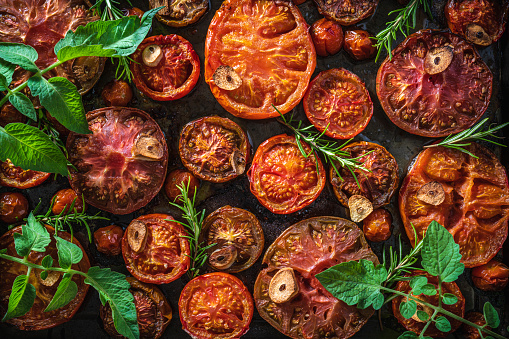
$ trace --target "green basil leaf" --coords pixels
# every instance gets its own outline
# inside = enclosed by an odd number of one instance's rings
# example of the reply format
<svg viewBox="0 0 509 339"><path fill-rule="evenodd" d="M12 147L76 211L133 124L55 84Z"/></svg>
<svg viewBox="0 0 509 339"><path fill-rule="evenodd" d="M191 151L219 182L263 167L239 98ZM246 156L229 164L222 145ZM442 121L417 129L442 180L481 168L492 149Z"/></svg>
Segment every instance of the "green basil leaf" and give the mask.
<svg viewBox="0 0 509 339"><path fill-rule="evenodd" d="M59 237L55 236L56 241L56 245L58 252L59 263L60 267L66 269L71 268L72 264L76 264L80 262L83 257L83 253L79 246L73 243Z"/></svg>
<svg viewBox="0 0 509 339"><path fill-rule="evenodd" d="M52 259L51 255L46 255L41 262L41 265L46 268L49 268L53 266L53 257Z"/></svg>
<svg viewBox="0 0 509 339"><path fill-rule="evenodd" d="M39 68L34 63L38 58L38 54L36 50L31 46L19 43L0 42L0 59L4 60L15 65L18 65L22 68L31 72L35 73L39 71Z"/></svg>
<svg viewBox="0 0 509 339"><path fill-rule="evenodd" d="M405 319L409 319L415 315L417 310L417 303L413 300L409 300L406 302L401 302L400 305L399 310L401 314Z"/></svg>
<svg viewBox="0 0 509 339"><path fill-rule="evenodd" d="M435 326L439 331L443 332L447 332L451 331L451 325L447 318L444 317L444 316L440 316L436 318L435 322Z"/></svg>
<svg viewBox="0 0 509 339"><path fill-rule="evenodd" d="M122 335L131 339L135 339L139 338L139 331L135 304L133 295L129 291L130 285L123 274L112 271L108 268L100 268L95 266L90 268L86 276L85 283L90 285L96 289L108 302L112 310L113 320L117 331Z"/></svg>
<svg viewBox="0 0 509 339"><path fill-rule="evenodd" d="M75 85L65 78L59 77L54 77L47 80L43 77L35 76L28 79L28 85L33 95L38 96L41 103L48 111L56 119L64 126L71 131L81 134L87 134L91 133L88 126L82 102L82 98Z"/></svg>
<svg viewBox="0 0 509 339"><path fill-rule="evenodd" d="M61 281L58 286L57 290L54 295L51 301L48 305L44 312L48 312L57 309L66 305L76 297L78 290L77 284L72 280L72 275L66 272L63 276Z"/></svg>
<svg viewBox="0 0 509 339"><path fill-rule="evenodd" d="M102 305L105 306L108 301L107 297L101 292L99 292L99 297Z"/></svg>
<svg viewBox="0 0 509 339"><path fill-rule="evenodd" d="M497 328L500 324L500 319L498 314L494 307L492 306L490 302L486 302L484 305L483 310L484 317L486 321L487 326L489 326L492 328Z"/></svg>
<svg viewBox="0 0 509 339"><path fill-rule="evenodd" d="M421 321L426 322L429 318L430 317L429 314L424 311L420 310L417 310L417 316Z"/></svg>
<svg viewBox="0 0 509 339"><path fill-rule="evenodd" d="M27 224L22 226L22 233L14 233L13 235L15 246L16 251L19 256L24 257L32 251L39 252L45 252L46 248L51 241L50 235L46 229L42 224L37 221L32 212L30 212L27 220Z"/></svg>
<svg viewBox="0 0 509 339"><path fill-rule="evenodd" d="M35 127L21 123L12 123L5 126L5 128L0 127L0 156L0 160L4 161L9 158L15 166L19 166L24 169L28 169L52 173L57 173L68 176L67 163L67 159L60 149L55 145L47 135Z"/></svg>
<svg viewBox="0 0 509 339"><path fill-rule="evenodd" d="M411 331L407 331L403 333L396 339L415 339L420 337L415 333Z"/></svg>
<svg viewBox="0 0 509 339"><path fill-rule="evenodd" d="M458 298L456 296L456 295L449 293L445 293L442 297L442 302L447 305L454 305L458 300Z"/></svg>
<svg viewBox="0 0 509 339"><path fill-rule="evenodd" d="M15 278L13 283L11 293L9 298L8 307L7 313L3 317L2 321L6 321L10 319L22 316L28 312L32 306L35 300L36 295L36 291L34 286L28 283L28 275L20 275Z"/></svg>
<svg viewBox="0 0 509 339"><path fill-rule="evenodd" d="M37 114L34 107L32 102L31 101L27 96L20 92L15 92L17 93L12 93L9 97L9 102L21 113L31 119L35 121L37 121Z"/></svg>
<svg viewBox="0 0 509 339"><path fill-rule="evenodd" d="M5 91L3 90L7 90L8 85L12 82L12 78L16 65L13 64L4 60L0 59L0 74L4 77L5 81L5 84L1 85L0 86L0 90Z"/></svg>
<svg viewBox="0 0 509 339"><path fill-rule="evenodd" d="M427 284L427 278L424 276L416 276L410 280L409 284L412 290L412 294L416 295L420 295L422 292L421 287Z"/></svg>
<svg viewBox="0 0 509 339"><path fill-rule="evenodd" d="M428 296L432 296L436 294L437 294L437 292L436 287L432 284L427 284L421 287L421 289L422 293Z"/></svg>
<svg viewBox="0 0 509 339"><path fill-rule="evenodd" d="M0 73L0 91L4 91L8 89L9 83L7 81L6 77L4 75Z"/></svg>
<svg viewBox="0 0 509 339"><path fill-rule="evenodd" d="M44 270L46 271L42 271L40 275L40 277L42 280L46 280L48 276L48 271Z"/></svg>
<svg viewBox="0 0 509 339"><path fill-rule="evenodd" d="M430 274L434 276L439 276L443 282L454 282L464 270L464 264L460 262L462 257L459 250L459 245L455 243L452 235L441 225L437 221L432 221L428 227L423 242L421 251L422 263L422 267Z"/></svg>

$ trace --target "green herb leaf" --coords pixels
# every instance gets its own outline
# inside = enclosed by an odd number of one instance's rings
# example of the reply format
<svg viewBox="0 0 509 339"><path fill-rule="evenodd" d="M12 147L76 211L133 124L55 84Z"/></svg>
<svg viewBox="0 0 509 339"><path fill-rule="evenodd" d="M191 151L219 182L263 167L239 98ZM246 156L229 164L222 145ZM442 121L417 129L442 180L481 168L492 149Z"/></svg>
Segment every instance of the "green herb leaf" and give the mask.
<svg viewBox="0 0 509 339"><path fill-rule="evenodd" d="M82 102L82 98L75 85L65 78L59 77L53 77L48 80L39 76L33 76L28 81L28 85L33 95L38 96L41 103L48 111L56 119L65 127L74 132L82 134L87 134L91 133L88 126Z"/></svg>
<svg viewBox="0 0 509 339"><path fill-rule="evenodd" d="M443 332L447 332L451 331L451 325L448 319L443 316L438 316L435 321L435 325L438 330Z"/></svg>
<svg viewBox="0 0 509 339"><path fill-rule="evenodd" d="M15 65L4 60L0 59L0 73L3 77L2 83L0 83L0 90L3 91L7 90L8 85L12 82L12 78L16 65Z"/></svg>
<svg viewBox="0 0 509 339"><path fill-rule="evenodd" d="M66 273L63 276L61 281L58 286L57 290L51 301L47 307L43 312L49 312L64 306L74 299L77 294L78 290L77 284L72 280L72 274Z"/></svg>
<svg viewBox="0 0 509 339"><path fill-rule="evenodd" d="M0 72L0 91L4 91L8 89L9 83L7 81L6 77L2 74Z"/></svg>
<svg viewBox="0 0 509 339"><path fill-rule="evenodd" d="M49 234L45 227L36 220L32 212L30 212L27 220L27 224L22 226L22 233L14 233L13 235L15 246L16 251L19 256L24 257L28 255L31 251L40 252L44 252L51 241L50 235Z"/></svg>
<svg viewBox="0 0 509 339"><path fill-rule="evenodd" d="M3 147L0 147L0 160L4 161L10 159L14 165L19 166L24 169L29 169L52 173L57 173L68 176L67 164L67 160L62 152L51 140L47 135L35 127L21 123L12 123L5 126L5 128L0 127L0 143Z"/></svg>
<svg viewBox="0 0 509 339"><path fill-rule="evenodd" d="M139 339L139 332L136 310L133 296L129 291L130 285L123 274L112 271L108 268L91 267L86 275L85 283L94 287L108 301L111 308L115 327L120 334L131 339Z"/></svg>
<svg viewBox="0 0 509 339"><path fill-rule="evenodd" d="M487 326L489 326L492 328L496 328L500 325L500 321L499 316L497 312L490 302L486 302L484 305L483 310L484 317L486 321Z"/></svg>
<svg viewBox="0 0 509 339"><path fill-rule="evenodd" d="M400 305L399 309L401 314L405 319L409 319L413 316L414 316L417 310L417 303L413 300L409 300L406 302L401 302Z"/></svg>
<svg viewBox="0 0 509 339"><path fill-rule="evenodd" d="M55 236L56 242L56 246L58 250L58 254L59 262L60 267L66 269L71 268L72 264L76 264L80 262L83 257L83 253L79 246L73 243L59 237Z"/></svg>
<svg viewBox="0 0 509 339"><path fill-rule="evenodd" d="M443 282L453 282L461 275L464 269L464 265L460 262L461 258L461 255L459 251L459 245L455 243L452 235L441 225L437 221L432 221L429 226L424 237L421 251L422 261L422 267L430 274L434 276L439 276Z"/></svg>
<svg viewBox="0 0 509 339"><path fill-rule="evenodd" d="M422 287L427 284L428 279L424 276L416 276L410 280L409 284L412 290L412 294L417 295L423 294L422 293Z"/></svg>
<svg viewBox="0 0 509 339"><path fill-rule="evenodd" d="M41 265L46 268L49 268L53 266L53 257L52 259L51 255L46 255L41 262Z"/></svg>
<svg viewBox="0 0 509 339"><path fill-rule="evenodd" d="M2 321L6 321L10 319L22 316L28 312L32 306L34 302L36 296L36 292L35 287L28 282L28 275L19 275L14 280L8 304L8 309L2 320Z"/></svg>
<svg viewBox="0 0 509 339"><path fill-rule="evenodd" d="M417 316L421 321L426 322L429 318L430 317L429 314L424 311L420 310L417 310Z"/></svg>
<svg viewBox="0 0 509 339"><path fill-rule="evenodd" d="M6 61L15 65L18 65L22 68L31 72L36 73L40 70L34 63L38 58L38 54L36 50L31 46L20 43L16 43L0 42L0 58Z"/></svg>
<svg viewBox="0 0 509 339"><path fill-rule="evenodd" d="M427 284L421 287L421 289L422 293L428 296L432 296L438 293L434 285L432 284Z"/></svg>
<svg viewBox="0 0 509 339"><path fill-rule="evenodd" d="M362 307L367 307L371 305L376 309L381 308L380 299L383 305L383 295L380 290L382 284L387 278L387 271L382 265L378 265L375 269L373 262L362 259L359 262L355 261L344 262L334 266L316 275L316 277L325 288L335 297L345 302L349 305L354 305L360 302Z"/></svg>
<svg viewBox="0 0 509 339"><path fill-rule="evenodd" d="M9 100L12 105L21 113L31 119L35 121L37 120L37 114L31 101L27 96L20 92L15 92L17 93L13 93L9 96Z"/></svg>
<svg viewBox="0 0 509 339"><path fill-rule="evenodd" d="M419 336L415 333L411 331L407 331L403 333L397 338L400 339L412 339L419 338Z"/></svg>
<svg viewBox="0 0 509 339"><path fill-rule="evenodd" d="M447 305L453 305L458 301L457 297L453 294L449 293L445 293L442 297L442 302Z"/></svg>
<svg viewBox="0 0 509 339"><path fill-rule="evenodd" d="M48 275L48 271L42 271L40 275L41 279L43 280L47 279Z"/></svg>
<svg viewBox="0 0 509 339"><path fill-rule="evenodd" d="M99 297L102 305L105 306L108 301L106 296L101 292L99 292Z"/></svg>

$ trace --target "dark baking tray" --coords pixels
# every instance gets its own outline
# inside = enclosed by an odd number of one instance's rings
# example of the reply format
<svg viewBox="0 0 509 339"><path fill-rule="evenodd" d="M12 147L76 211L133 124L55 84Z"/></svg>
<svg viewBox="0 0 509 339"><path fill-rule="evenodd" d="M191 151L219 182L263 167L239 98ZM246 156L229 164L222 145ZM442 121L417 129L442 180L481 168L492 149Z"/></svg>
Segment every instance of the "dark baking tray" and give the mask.
<svg viewBox="0 0 509 339"><path fill-rule="evenodd" d="M203 75L192 93L181 99L170 102L156 102L143 97L134 87L135 95L131 105L145 110L157 120L167 137L169 152L169 170L182 166L178 153L178 141L180 130L187 122L207 115L218 115L232 119L247 131L254 150L265 140L274 135L289 132L274 119L259 121L245 120L233 117L218 104L204 80ZM265 233L265 249L269 246L284 229L296 222L310 217L328 215L346 217L345 209L338 203L330 187L326 187L318 199L311 206L290 215L274 215L266 209L251 195L247 178L243 176L225 184L202 183L199 192L199 209L206 209L207 214L224 205L231 205L249 210L259 218ZM381 61L375 64L373 60L355 61L342 51L334 56L317 58L317 66L313 76L326 69L343 67L355 73L365 82L374 103L374 114L367 128L354 139L376 142L387 148L395 157L399 165L400 181L405 176L407 167L412 159L430 139L411 135L392 124L383 111L376 96L375 84L376 74ZM99 300L97 292L91 288L81 308L70 321L52 329L33 332L24 332L4 323L0 324L0 338L84 338L108 338L99 315ZM498 123L509 121L509 115L502 113L509 111L509 38L506 32L501 41L479 51L482 57L494 74L493 95L485 116ZM507 327L509 323L508 288L503 292L483 292L474 288L468 268L458 282L466 298L466 310L482 311L482 304L489 299L501 313L503 324L499 328L507 336ZM204 42L209 24L221 1L213 0L209 11L197 24L182 28L170 28L155 20L151 35L176 33L191 41L204 66ZM387 307L379 314L384 330L380 328L378 317L374 315L353 338L395 338L403 331ZM159 212L170 213L178 219L180 215L179 211L169 205L164 193L160 193L146 207L129 215L121 216L102 213L111 218L111 222L91 222L92 230L113 223L126 227L132 219L144 214ZM173 307L173 318L162 338L190 338L182 329L178 314L178 297L187 280L182 278L171 283L159 286ZM46 211L51 196L60 189L70 187L67 178L60 177L50 180L38 187L22 191L29 198L31 209L42 200L42 209ZM110 259L97 252L94 245L89 243L85 231L75 229L75 234L86 250L93 265L108 266L127 274L121 255ZM400 7L396 0L382 0L373 16L356 26L375 33L384 27L390 11ZM113 78L114 68L108 61L104 74L93 90L84 96L86 111L103 107L100 95L103 86ZM256 310L249 331L243 338L286 338L259 316ZM394 218L393 235L385 244L394 244L401 231L401 224L395 196L388 207ZM251 292L257 275L261 268L261 258L253 267L236 275L243 281ZM308 0L299 7L306 21L311 24L321 17L312 0ZM439 17L434 22L420 12L417 22L417 28L444 28ZM507 166L509 159L508 151L491 147ZM131 0L132 4L144 10L148 9L148 1ZM296 117L307 121L300 103L294 111ZM379 257L384 244L375 243L372 247ZM433 5L439 8L445 1L434 1ZM89 206L88 213L95 213L99 211ZM509 257L498 256L508 264ZM0 192L11 191L7 188L0 188ZM2 234L6 229L6 225L1 225ZM509 253L507 241L504 253ZM451 338L460 336L453 334Z"/></svg>

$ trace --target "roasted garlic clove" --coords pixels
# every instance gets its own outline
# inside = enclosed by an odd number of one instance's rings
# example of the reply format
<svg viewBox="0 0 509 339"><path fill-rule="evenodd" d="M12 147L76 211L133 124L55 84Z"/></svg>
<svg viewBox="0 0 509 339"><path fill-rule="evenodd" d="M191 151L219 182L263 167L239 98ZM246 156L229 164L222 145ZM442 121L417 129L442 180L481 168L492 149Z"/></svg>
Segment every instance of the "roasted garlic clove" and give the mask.
<svg viewBox="0 0 509 339"><path fill-rule="evenodd" d="M349 198L348 203L350 214L351 220L355 222L359 222L366 218L373 210L373 206L370 200L363 196L359 195L354 195Z"/></svg>
<svg viewBox="0 0 509 339"><path fill-rule="evenodd" d="M299 290L299 286L294 272L292 268L287 267L279 270L274 276L271 280L269 284L269 296L272 301L276 303L283 303L291 300L298 294Z"/></svg>
<svg viewBox="0 0 509 339"><path fill-rule="evenodd" d="M144 248L146 244L147 238L147 229L146 224L138 220L133 220L129 225L127 229L127 233L128 243L130 247L133 251L137 253L141 252Z"/></svg>
<svg viewBox="0 0 509 339"><path fill-rule="evenodd" d="M417 199L428 204L436 206L440 205L445 199L445 192L442 184L436 181L432 181L427 183L420 188L417 192Z"/></svg>

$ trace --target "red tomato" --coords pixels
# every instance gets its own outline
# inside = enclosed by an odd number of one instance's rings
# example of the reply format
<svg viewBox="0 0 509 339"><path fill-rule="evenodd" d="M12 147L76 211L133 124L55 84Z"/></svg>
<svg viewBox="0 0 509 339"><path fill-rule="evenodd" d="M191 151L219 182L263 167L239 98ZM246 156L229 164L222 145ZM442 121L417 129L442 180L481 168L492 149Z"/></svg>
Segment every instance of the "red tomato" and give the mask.
<svg viewBox="0 0 509 339"><path fill-rule="evenodd" d="M83 212L84 208L84 203L82 197L77 195L73 189L67 188L69 189L63 189L59 191L53 196L52 201L52 214L58 215L63 212L63 216L70 213L74 213L74 210L79 213ZM73 210L69 211L72 204Z"/></svg>
<svg viewBox="0 0 509 339"><path fill-rule="evenodd" d="M126 16L138 16L141 20L144 14L144 11L136 7L132 7L134 8L127 8L122 10L122 13Z"/></svg>
<svg viewBox="0 0 509 339"><path fill-rule="evenodd" d="M351 0L347 1L343 0L315 0L320 14L324 15L326 18L337 21L340 25L347 26L352 25L372 15L377 7L379 0Z"/></svg>
<svg viewBox="0 0 509 339"><path fill-rule="evenodd" d="M238 338L247 332L252 319L254 306L251 295L243 283L236 277L226 273L215 272L199 276L190 281L182 290L179 301L179 313L183 329L195 339L217 339Z"/></svg>
<svg viewBox="0 0 509 339"><path fill-rule="evenodd" d="M49 178L51 174L43 172L28 170L24 170L20 167L14 166L11 161L8 159L2 163L0 160L0 186L12 187L21 189L25 189L37 186L41 184Z"/></svg>
<svg viewBox="0 0 509 339"><path fill-rule="evenodd" d="M107 106L127 106L133 97L133 93L131 88L129 84L125 81L115 79L104 86L102 93L101 94L103 100Z"/></svg>
<svg viewBox="0 0 509 339"><path fill-rule="evenodd" d="M352 138L364 130L368 124L373 114L373 104L364 83L359 77L345 69L341 68L339 69L331 69L321 72L311 82L307 90L303 100L303 104L306 115L312 124L320 131L333 138L340 139L347 139Z"/></svg>
<svg viewBox="0 0 509 339"><path fill-rule="evenodd" d="M188 195L191 199L194 197L197 190L201 182L191 173L187 171L179 169L177 169L170 172L167 177L164 185L164 189L167 196L172 202L176 202L177 198L181 195L181 191L178 186L184 186L188 187Z"/></svg>
<svg viewBox="0 0 509 339"><path fill-rule="evenodd" d="M345 32L344 45L344 49L350 56L356 60L363 60L367 59L372 58L376 55L377 51L376 47L374 45L376 42L368 32L363 30L348 30Z"/></svg>
<svg viewBox="0 0 509 339"><path fill-rule="evenodd" d="M502 263L496 260L491 260L486 264L476 267L471 271L472 275L472 280L475 286L480 289L486 291L500 291L504 289L507 285L509 281L509 267Z"/></svg>
<svg viewBox="0 0 509 339"><path fill-rule="evenodd" d="M258 148L253 158L252 165L247 174L250 182L250 189L260 203L272 212L278 214L288 214L299 210L309 205L319 196L325 185L326 177L322 162L306 143L300 142L306 153L310 153L314 156L304 157L299 149L295 137L282 134L270 138L262 143Z"/></svg>
<svg viewBox="0 0 509 339"><path fill-rule="evenodd" d="M177 279L181 276L189 269L190 261L189 257L190 253L189 242L185 237L187 234L182 225L175 222L172 216L165 214L149 214L134 219L126 230L122 240L122 253L128 270L135 278L143 282L157 284L168 283Z"/></svg>
<svg viewBox="0 0 509 339"><path fill-rule="evenodd" d="M384 209L376 209L366 217L363 221L363 231L366 238L370 241L375 242L379 242L387 240L391 235L392 216L391 216L390 212Z"/></svg>
<svg viewBox="0 0 509 339"><path fill-rule="evenodd" d="M312 40L308 31L308 26L297 7L292 2L265 0L256 1L246 0L226 0L215 14L209 27L205 45L205 79L219 103L229 112L236 116L248 119L262 119L279 116L273 105L283 114L287 113L299 103L303 96L316 65L316 56ZM231 66L242 80L240 87L232 90L221 89L213 80L213 74L221 66Z"/></svg>
<svg viewBox="0 0 509 339"><path fill-rule="evenodd" d="M7 124L12 123L26 123L27 119L27 117L18 111L12 104L8 103L7 103L2 106L2 107L0 111L0 126L5 127Z"/></svg>
<svg viewBox="0 0 509 339"><path fill-rule="evenodd" d="M20 193L10 192L0 193L0 221L10 224L18 222L23 220L28 214L28 201L25 196Z"/></svg>
<svg viewBox="0 0 509 339"><path fill-rule="evenodd" d="M132 56L133 61L130 66L133 76L134 83L139 90L153 100L164 101L175 100L181 98L189 93L197 83L200 73L200 61L191 44L186 39L174 34L169 35L162 35L149 37L143 40L136 51Z"/></svg>
<svg viewBox="0 0 509 339"><path fill-rule="evenodd" d="M323 18L318 20L312 25L311 30L311 35L317 54L321 56L326 56L333 55L339 52L343 45L343 31L340 25L333 21Z"/></svg>
<svg viewBox="0 0 509 339"><path fill-rule="evenodd" d="M98 251L104 254L111 256L117 255L121 253L121 245L124 232L120 226L115 225L111 225L97 229L94 233L94 242Z"/></svg>
<svg viewBox="0 0 509 339"><path fill-rule="evenodd" d="M481 335L479 333L478 329L462 323L461 329L462 339L481 339ZM470 311L466 314L465 319L479 326L483 326L487 323L482 313ZM490 331L492 328L488 326L484 327Z"/></svg>
<svg viewBox="0 0 509 339"><path fill-rule="evenodd" d="M209 7L209 0L176 1L164 2L157 0L150 0L149 2L150 10L164 5L165 7L157 12L156 18L163 23L171 27L182 27L187 26L196 22L206 13Z"/></svg>

